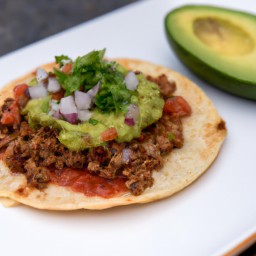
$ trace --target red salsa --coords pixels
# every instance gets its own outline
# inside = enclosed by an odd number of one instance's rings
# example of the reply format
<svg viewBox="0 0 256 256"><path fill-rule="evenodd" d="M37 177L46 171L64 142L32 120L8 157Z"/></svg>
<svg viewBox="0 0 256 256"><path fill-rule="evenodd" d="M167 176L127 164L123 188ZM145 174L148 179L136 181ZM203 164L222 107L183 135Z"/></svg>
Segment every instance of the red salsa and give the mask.
<svg viewBox="0 0 256 256"><path fill-rule="evenodd" d="M51 182L60 186L66 186L70 187L75 192L79 192L83 193L87 196L97 196L105 198L110 198L121 194L128 191L128 189L125 184L127 179L120 177L116 178L112 180L97 176L90 173L85 169L79 170L74 169L70 168L67 168L61 171L57 170L49 172Z"/></svg>

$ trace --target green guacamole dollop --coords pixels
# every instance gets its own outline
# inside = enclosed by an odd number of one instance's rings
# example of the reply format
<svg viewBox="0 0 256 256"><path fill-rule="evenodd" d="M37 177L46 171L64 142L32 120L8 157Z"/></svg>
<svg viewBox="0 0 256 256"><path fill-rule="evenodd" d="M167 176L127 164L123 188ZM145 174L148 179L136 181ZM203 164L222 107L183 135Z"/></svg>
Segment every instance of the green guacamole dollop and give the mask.
<svg viewBox="0 0 256 256"><path fill-rule="evenodd" d="M138 138L140 135L142 130L156 121L161 118L164 102L160 95L159 89L155 83L150 82L141 74L137 75L139 82L137 90L137 95L132 97L131 102L139 106L140 113L139 117L134 126L129 126L124 123L125 115L123 112L116 112L104 113L96 108L92 111L92 115L91 119L97 120L97 124L93 124L87 121L76 125L71 124L64 120L58 120L48 115L50 96L45 97L45 98L30 100L22 112L25 115L27 115L30 126L36 128L39 126L49 126L59 130L59 134L58 138L60 142L72 151L80 151L89 148L98 146L102 144L100 137L101 133L109 128L113 127L116 128L118 135L116 139L117 142L129 142L134 138Z"/></svg>
<svg viewBox="0 0 256 256"><path fill-rule="evenodd" d="M155 83L149 82L143 74L136 74L139 83L136 90L129 90L124 81L128 71L117 63L104 60L105 49L98 51L93 51L81 57L78 57L74 62L68 57L63 55L54 57L61 68L64 62L71 61L72 65L72 72L68 73L64 73L61 69L54 69L53 72L62 88L65 92L65 96L73 95L76 90L82 90L86 92L92 88L95 84L100 83L100 89L94 100L94 105L90 110L92 115L90 120L77 124L72 124L62 119L57 119L49 115L51 97L49 96L42 98L30 100L22 111L22 114L27 116L28 121L31 127L36 128L41 126L48 127L53 127L59 131L58 140L64 145L72 151L79 151L101 145L101 133L110 128L115 128L118 135L115 140L118 142L128 142L135 138L140 137L141 131L148 126L155 122L162 116L162 112L164 101L161 97L158 86ZM130 104L138 105L139 113L134 126L125 125L125 117L128 111ZM30 86L36 86L36 79L32 79Z"/></svg>

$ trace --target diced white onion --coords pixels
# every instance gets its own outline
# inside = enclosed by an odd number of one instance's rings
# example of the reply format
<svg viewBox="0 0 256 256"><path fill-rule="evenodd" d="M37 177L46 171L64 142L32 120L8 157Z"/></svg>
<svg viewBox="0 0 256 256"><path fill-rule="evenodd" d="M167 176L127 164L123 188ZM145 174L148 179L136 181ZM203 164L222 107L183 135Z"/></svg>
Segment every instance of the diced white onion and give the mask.
<svg viewBox="0 0 256 256"><path fill-rule="evenodd" d="M60 112L63 117L70 123L73 124L77 123L78 113L78 112L77 108L75 104L74 97L72 96L69 96L62 98L60 102Z"/></svg>
<svg viewBox="0 0 256 256"><path fill-rule="evenodd" d="M70 59L64 59L60 62L64 65L65 65L72 62L72 60Z"/></svg>
<svg viewBox="0 0 256 256"><path fill-rule="evenodd" d="M129 126L134 126L135 125L135 121L134 118L126 117L125 118L125 124Z"/></svg>
<svg viewBox="0 0 256 256"><path fill-rule="evenodd" d="M68 96L63 98L62 98L60 102L60 110L62 114L65 114L78 113L77 108L75 104L74 97L72 96Z"/></svg>
<svg viewBox="0 0 256 256"><path fill-rule="evenodd" d="M50 110L48 114L49 115L57 119L60 119L62 117L60 111L60 103L59 105L57 100L51 100L50 105Z"/></svg>
<svg viewBox="0 0 256 256"><path fill-rule="evenodd" d="M61 114L65 119L67 121L72 124L77 124L78 119L78 115L77 113L63 114L61 112Z"/></svg>
<svg viewBox="0 0 256 256"><path fill-rule="evenodd" d="M36 77L38 82L40 82L48 78L48 74L44 69L40 68L39 67L36 71Z"/></svg>
<svg viewBox="0 0 256 256"><path fill-rule="evenodd" d="M51 76L48 80L47 90L50 92L55 93L59 91L60 91L61 87L56 78L52 77Z"/></svg>
<svg viewBox="0 0 256 256"><path fill-rule="evenodd" d="M124 164L130 163L128 162L131 160L132 150L129 148L124 148L122 151L122 160Z"/></svg>
<svg viewBox="0 0 256 256"><path fill-rule="evenodd" d="M134 126L138 120L140 113L139 108L138 106L134 104L130 104L128 108L128 111L125 117L125 120L124 121L126 125L130 126Z"/></svg>
<svg viewBox="0 0 256 256"><path fill-rule="evenodd" d="M42 98L47 96L48 94L48 93L45 87L41 84L39 84L39 85L31 87L28 88L29 94L32 99Z"/></svg>
<svg viewBox="0 0 256 256"><path fill-rule="evenodd" d="M60 105L59 105L57 100L51 100L50 106L51 104L51 109L55 111L58 111L60 107Z"/></svg>
<svg viewBox="0 0 256 256"><path fill-rule="evenodd" d="M61 115L59 110L57 111L51 110L48 112L48 116L49 115L55 118L55 119L59 119L63 116Z"/></svg>
<svg viewBox="0 0 256 256"><path fill-rule="evenodd" d="M85 122L83 121L87 121L91 118L92 114L90 111L86 110L79 110L78 113L78 118L79 120Z"/></svg>
<svg viewBox="0 0 256 256"><path fill-rule="evenodd" d="M91 98L94 98L98 92L100 88L100 83L101 85L100 80L94 87L90 89L87 93Z"/></svg>
<svg viewBox="0 0 256 256"><path fill-rule="evenodd" d="M55 112L55 111L51 109L48 113L48 115L53 116Z"/></svg>
<svg viewBox="0 0 256 256"><path fill-rule="evenodd" d="M130 73L129 71L125 77L125 83L128 90L136 90L139 83L138 79L136 75L133 71L130 71Z"/></svg>
<svg viewBox="0 0 256 256"><path fill-rule="evenodd" d="M61 112L60 114L60 110L56 111L55 110L55 114L54 112L52 116L57 119L61 119L62 117Z"/></svg>
<svg viewBox="0 0 256 256"><path fill-rule="evenodd" d="M78 109L81 110L85 110L90 108L91 106L92 100L89 94L81 91L75 91L74 95L75 97L75 103Z"/></svg>

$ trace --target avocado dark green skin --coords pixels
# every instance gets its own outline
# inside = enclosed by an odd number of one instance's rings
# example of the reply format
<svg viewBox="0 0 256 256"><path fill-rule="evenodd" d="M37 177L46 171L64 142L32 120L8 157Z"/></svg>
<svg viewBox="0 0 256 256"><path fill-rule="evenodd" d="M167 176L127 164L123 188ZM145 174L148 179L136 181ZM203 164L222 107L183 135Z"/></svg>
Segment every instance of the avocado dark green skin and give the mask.
<svg viewBox="0 0 256 256"><path fill-rule="evenodd" d="M239 80L233 77L221 72L213 67L202 61L194 55L189 51L176 42L168 30L167 25L168 16L172 13L168 13L165 18L165 30L167 38L173 50L176 55L181 61L186 66L195 74L210 84L216 86L216 87L232 94L256 101L256 84L245 81Z"/></svg>

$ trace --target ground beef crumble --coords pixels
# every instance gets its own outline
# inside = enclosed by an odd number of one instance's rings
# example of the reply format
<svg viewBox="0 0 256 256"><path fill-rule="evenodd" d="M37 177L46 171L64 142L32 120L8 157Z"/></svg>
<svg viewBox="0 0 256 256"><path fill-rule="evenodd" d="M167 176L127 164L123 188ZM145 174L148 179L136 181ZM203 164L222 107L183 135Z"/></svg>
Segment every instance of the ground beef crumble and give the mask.
<svg viewBox="0 0 256 256"><path fill-rule="evenodd" d="M28 185L40 189L45 188L50 181L50 177L49 173L53 170L61 170L67 167L84 170L85 167L89 172L108 179L114 179L121 176L127 178L126 185L133 195L140 195L147 188L153 186L152 172L161 168L163 164L163 156L170 152L174 148L181 148L184 142L182 130L182 124L181 119L167 114L163 114L162 118L157 122L144 130L139 138L127 143L118 143L114 141L108 142L105 146L101 146L79 152L72 152L59 142L57 138L58 134L56 130L46 127L42 127L38 129L32 129L24 119L22 121L19 126L14 127L6 126L0 124L0 146L1 152L5 151L3 158L6 163L12 172L23 173L27 177ZM158 84L162 95L165 98L172 96L176 86L174 82L169 82L166 76L162 75L157 78L147 77L149 80ZM6 100L0 111L0 118L2 112L12 103L11 98ZM170 134L172 134L172 138L170 140Z"/></svg>
<svg viewBox="0 0 256 256"><path fill-rule="evenodd" d="M159 87L161 95L165 98L171 97L176 89L176 85L175 81L170 81L165 74L163 74L157 77L153 77L149 75L147 77L148 80L152 82L157 83Z"/></svg>

